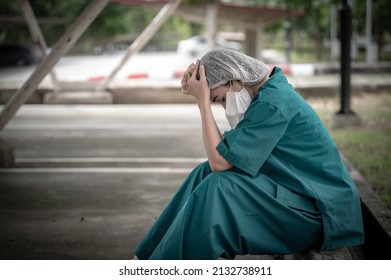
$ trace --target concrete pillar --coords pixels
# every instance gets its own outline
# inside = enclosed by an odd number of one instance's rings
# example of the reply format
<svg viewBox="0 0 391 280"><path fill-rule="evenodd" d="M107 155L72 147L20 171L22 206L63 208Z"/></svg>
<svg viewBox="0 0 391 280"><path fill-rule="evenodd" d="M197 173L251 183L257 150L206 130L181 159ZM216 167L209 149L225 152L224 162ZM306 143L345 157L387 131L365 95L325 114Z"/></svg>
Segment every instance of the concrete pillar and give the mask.
<svg viewBox="0 0 391 280"><path fill-rule="evenodd" d="M337 5L331 3L330 8L330 56L332 60L336 60L339 56L340 51L339 50L339 42L337 36Z"/></svg>
<svg viewBox="0 0 391 280"><path fill-rule="evenodd" d="M206 13L207 36L207 42L209 50L215 49L216 45L217 27L218 15L218 11L219 3L216 1L209 1L211 2L207 4Z"/></svg>
<svg viewBox="0 0 391 280"><path fill-rule="evenodd" d="M351 50L351 58L355 60L356 59L358 58L359 50L359 36L357 30L358 29L354 26L352 30ZM356 23L355 24L356 26Z"/></svg>
<svg viewBox="0 0 391 280"><path fill-rule="evenodd" d="M256 36L256 31L252 29L247 29L246 27L245 32L246 38L245 49L245 53L250 56L253 57L257 57L257 53L256 46L257 45L256 41L257 35Z"/></svg>
<svg viewBox="0 0 391 280"><path fill-rule="evenodd" d="M373 62L377 60L377 50L376 46L372 43L372 0L366 0L366 31L365 29L366 35L366 62Z"/></svg>
<svg viewBox="0 0 391 280"><path fill-rule="evenodd" d="M13 166L14 164L14 158L13 147L7 142L1 139L0 140L0 168L8 168Z"/></svg>
<svg viewBox="0 0 391 280"><path fill-rule="evenodd" d="M258 17L256 22L255 41L255 54L256 55L252 56L258 59L261 59L261 53L263 48L264 30L264 25L263 21L259 18Z"/></svg>

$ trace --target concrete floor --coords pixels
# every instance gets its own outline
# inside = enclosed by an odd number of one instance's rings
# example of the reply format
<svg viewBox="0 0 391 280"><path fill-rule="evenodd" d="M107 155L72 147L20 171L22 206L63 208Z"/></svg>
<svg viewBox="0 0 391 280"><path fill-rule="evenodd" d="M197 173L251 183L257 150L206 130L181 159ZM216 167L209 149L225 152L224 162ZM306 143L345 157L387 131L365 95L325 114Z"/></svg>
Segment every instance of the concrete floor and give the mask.
<svg viewBox="0 0 391 280"><path fill-rule="evenodd" d="M206 159L203 145L199 113L196 104L158 105L137 104L133 105L24 105L0 134L0 138L13 145L16 163L13 168L0 169L0 259L20 260L41 259L75 259L124 260L132 258L136 246L191 170ZM376 228L388 229L390 224L383 221L385 207L379 209L379 200L363 179L356 178L359 173L353 169L352 173L366 207L370 210L376 222ZM217 123L222 131L229 129L222 107L217 105L213 107ZM365 255L360 247L352 254L353 259L366 259ZM274 259L270 256L242 256L237 259ZM374 248L376 257L384 242ZM372 226L367 231L374 231Z"/></svg>
<svg viewBox="0 0 391 280"><path fill-rule="evenodd" d="M110 105L106 106L48 105L25 105L0 134L0 138L14 145L16 167L9 169L0 169L0 259L128 259L132 257L135 247L177 189L190 170L205 159L198 109L195 105ZM214 107L221 130L228 128L223 111L220 107Z"/></svg>

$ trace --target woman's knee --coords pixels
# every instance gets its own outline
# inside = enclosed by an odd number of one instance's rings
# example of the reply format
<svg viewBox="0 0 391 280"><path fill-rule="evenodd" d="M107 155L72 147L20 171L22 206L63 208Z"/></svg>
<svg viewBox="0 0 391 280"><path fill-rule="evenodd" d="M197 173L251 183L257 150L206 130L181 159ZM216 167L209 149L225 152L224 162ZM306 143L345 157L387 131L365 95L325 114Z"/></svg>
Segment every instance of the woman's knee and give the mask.
<svg viewBox="0 0 391 280"><path fill-rule="evenodd" d="M183 191L188 192L188 191L193 192L204 179L204 178L208 176L212 171L209 165L208 161L207 161L200 164L192 170L182 184L179 190L178 191L179 193Z"/></svg>

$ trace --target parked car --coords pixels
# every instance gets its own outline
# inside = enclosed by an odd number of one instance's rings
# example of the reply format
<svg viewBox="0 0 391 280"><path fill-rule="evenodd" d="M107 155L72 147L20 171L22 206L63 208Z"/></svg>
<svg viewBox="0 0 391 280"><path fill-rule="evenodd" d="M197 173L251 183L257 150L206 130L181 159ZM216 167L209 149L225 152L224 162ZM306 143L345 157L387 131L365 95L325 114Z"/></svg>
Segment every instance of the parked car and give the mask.
<svg viewBox="0 0 391 280"><path fill-rule="evenodd" d="M207 42L207 39L203 36L195 36L185 40L179 41L177 49L178 53L194 57L199 57L206 53L209 49ZM216 43L217 47L231 49L239 51L241 50L241 44L237 42L227 40L221 37L216 37Z"/></svg>
<svg viewBox="0 0 391 280"><path fill-rule="evenodd" d="M41 61L41 55L38 48L36 46L19 44L11 44L7 45L0 45L0 66L19 66L36 64Z"/></svg>

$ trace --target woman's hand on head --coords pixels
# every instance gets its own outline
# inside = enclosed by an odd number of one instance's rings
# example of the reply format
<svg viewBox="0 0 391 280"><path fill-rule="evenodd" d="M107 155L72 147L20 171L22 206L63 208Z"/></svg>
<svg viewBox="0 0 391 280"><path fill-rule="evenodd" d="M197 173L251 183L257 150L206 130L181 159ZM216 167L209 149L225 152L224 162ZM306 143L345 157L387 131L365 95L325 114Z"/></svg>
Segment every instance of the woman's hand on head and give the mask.
<svg viewBox="0 0 391 280"><path fill-rule="evenodd" d="M183 76L181 81L182 89L182 93L186 95L189 95L188 88L188 82L192 74L195 69L195 67L194 63L191 63L185 72Z"/></svg>
<svg viewBox="0 0 391 280"><path fill-rule="evenodd" d="M210 90L209 90L205 74L205 69L203 65L201 65L199 60L197 60L196 64L191 64L186 71L183 77L181 82L182 86L182 93L184 94L191 95L195 97L198 103L206 103L204 102L210 103ZM197 80L197 70L199 67L199 78L201 79Z"/></svg>

